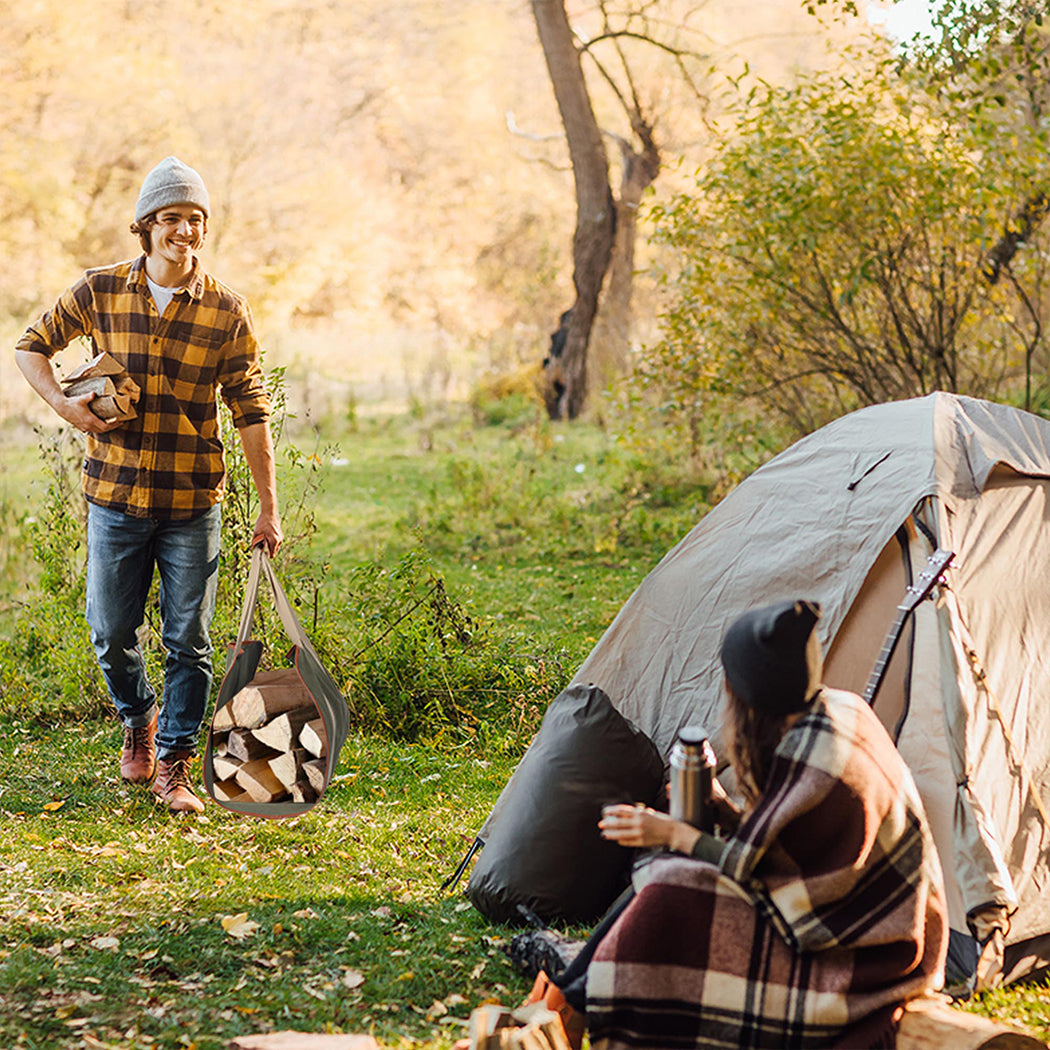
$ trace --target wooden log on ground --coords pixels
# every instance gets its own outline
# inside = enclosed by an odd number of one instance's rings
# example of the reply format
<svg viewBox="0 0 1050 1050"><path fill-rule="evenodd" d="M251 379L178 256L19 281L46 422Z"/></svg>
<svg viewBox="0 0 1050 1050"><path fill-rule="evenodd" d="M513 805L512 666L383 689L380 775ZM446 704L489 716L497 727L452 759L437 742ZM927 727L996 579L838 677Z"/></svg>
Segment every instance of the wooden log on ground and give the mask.
<svg viewBox="0 0 1050 1050"><path fill-rule="evenodd" d="M510 1011L497 1004L486 1004L472 1011L468 1026L470 1050L571 1050L560 1016L540 1001Z"/></svg>
<svg viewBox="0 0 1050 1050"><path fill-rule="evenodd" d="M288 794L287 789L271 770L267 759L258 759L243 764L235 775L235 780L250 796L254 802L274 802Z"/></svg>
<svg viewBox="0 0 1050 1050"><path fill-rule="evenodd" d="M327 742L322 718L316 718L306 723L301 730L299 740L303 747L319 759L325 755Z"/></svg>
<svg viewBox="0 0 1050 1050"><path fill-rule="evenodd" d="M316 717L316 709L312 705L308 708L301 708L283 713L251 731L258 740L278 751L285 752L292 750L304 725Z"/></svg>
<svg viewBox="0 0 1050 1050"><path fill-rule="evenodd" d="M294 667L260 674L234 695L230 702L233 720L237 726L250 729L258 728L282 713L301 708L313 708L313 700Z"/></svg>
<svg viewBox="0 0 1050 1050"><path fill-rule="evenodd" d="M228 755L213 755L212 761L212 765L214 776L219 780L228 780L233 778L242 764L241 760L233 758Z"/></svg>
<svg viewBox="0 0 1050 1050"><path fill-rule="evenodd" d="M239 728L231 731L227 741L227 757L241 760L243 762L248 762L263 758L269 758L274 756L274 750L270 748L263 742L253 735L253 730Z"/></svg>
<svg viewBox="0 0 1050 1050"><path fill-rule="evenodd" d="M470 1050L498 1050L500 1043L499 1032L513 1024L513 1019L510 1011L504 1007L494 1003L488 1003L474 1009L469 1017L468 1032Z"/></svg>
<svg viewBox="0 0 1050 1050"><path fill-rule="evenodd" d="M281 754L269 760L270 768L278 779L289 789L303 776L302 767L308 753L303 749L295 749Z"/></svg>
<svg viewBox="0 0 1050 1050"><path fill-rule="evenodd" d="M896 1050L1048 1050L1046 1042L1013 1027L950 1007L943 998L931 996L906 1003L897 1034Z"/></svg>
<svg viewBox="0 0 1050 1050"><path fill-rule="evenodd" d="M373 1037L365 1035L308 1033L289 1031L282 1031L263 1034L238 1036L229 1044L230 1050L380 1050L380 1045Z"/></svg>

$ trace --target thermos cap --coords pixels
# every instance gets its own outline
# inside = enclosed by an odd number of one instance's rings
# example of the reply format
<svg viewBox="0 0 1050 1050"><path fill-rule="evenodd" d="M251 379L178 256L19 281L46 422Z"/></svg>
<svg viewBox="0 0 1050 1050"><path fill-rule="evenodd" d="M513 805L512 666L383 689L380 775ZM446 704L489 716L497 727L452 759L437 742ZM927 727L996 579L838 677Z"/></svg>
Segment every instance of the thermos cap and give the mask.
<svg viewBox="0 0 1050 1050"><path fill-rule="evenodd" d="M678 734L678 741L685 746L694 747L700 747L707 738L707 733L704 727L696 725L688 725L681 728Z"/></svg>

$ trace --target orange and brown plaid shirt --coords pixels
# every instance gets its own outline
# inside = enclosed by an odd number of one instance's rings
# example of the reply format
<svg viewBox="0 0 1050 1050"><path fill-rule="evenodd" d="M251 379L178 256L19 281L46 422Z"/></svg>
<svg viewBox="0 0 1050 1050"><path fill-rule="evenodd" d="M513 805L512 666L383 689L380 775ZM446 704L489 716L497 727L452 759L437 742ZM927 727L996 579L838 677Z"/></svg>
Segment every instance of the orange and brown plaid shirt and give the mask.
<svg viewBox="0 0 1050 1050"><path fill-rule="evenodd" d="M106 351L122 364L141 390L136 418L105 434L89 435L82 479L85 496L90 502L137 517L186 520L204 511L221 499L225 482L225 464L218 422L216 393L220 392L238 428L265 422L271 410L259 362L259 350L246 301L203 271L196 258L190 282L176 293L161 318L146 282L144 255L135 260L86 272L23 336L16 349L53 356L79 337L90 338L93 355Z"/></svg>

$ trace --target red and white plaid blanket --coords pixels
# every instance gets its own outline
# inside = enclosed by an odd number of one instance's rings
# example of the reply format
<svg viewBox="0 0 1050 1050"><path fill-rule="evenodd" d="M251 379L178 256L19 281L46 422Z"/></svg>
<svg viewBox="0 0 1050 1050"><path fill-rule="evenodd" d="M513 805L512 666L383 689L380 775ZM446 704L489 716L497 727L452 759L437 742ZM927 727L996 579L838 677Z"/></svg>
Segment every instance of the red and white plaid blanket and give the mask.
<svg viewBox="0 0 1050 1050"><path fill-rule="evenodd" d="M884 729L864 702L853 694L824 689L813 706L787 733L779 746L764 797L730 841L719 867L687 858L661 855L635 870L636 897L599 945L587 972L587 1019L593 1046L612 1048L738 1048L893 1047L896 1006L942 984L948 929L940 867L914 783Z"/></svg>

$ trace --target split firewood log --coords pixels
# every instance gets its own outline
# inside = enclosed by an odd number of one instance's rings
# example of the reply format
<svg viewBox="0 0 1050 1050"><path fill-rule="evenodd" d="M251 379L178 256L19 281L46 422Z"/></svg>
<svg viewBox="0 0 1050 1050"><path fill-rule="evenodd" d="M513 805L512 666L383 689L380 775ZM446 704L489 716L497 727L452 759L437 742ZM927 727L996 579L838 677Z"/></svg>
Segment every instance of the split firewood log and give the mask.
<svg viewBox="0 0 1050 1050"><path fill-rule="evenodd" d="M236 726L249 729L258 728L282 713L302 708L314 709L311 696L294 668L287 668L256 675L248 684L234 695L230 702L232 718Z"/></svg>
<svg viewBox="0 0 1050 1050"><path fill-rule="evenodd" d="M281 782L290 789L298 781L304 778L302 771L302 766L308 755L305 749L294 749L280 754L269 760L270 768Z"/></svg>
<svg viewBox="0 0 1050 1050"><path fill-rule="evenodd" d="M105 350L60 380L66 396L73 397L88 393L96 394L88 407L99 417L108 420L126 421L135 418L136 414L133 405L138 402L141 392L139 386L127 373L123 366Z"/></svg>
<svg viewBox="0 0 1050 1050"><path fill-rule="evenodd" d="M287 789L275 775L266 759L258 759L244 763L235 774L235 780L255 802L274 802L288 794Z"/></svg>
<svg viewBox="0 0 1050 1050"><path fill-rule="evenodd" d="M324 759L313 759L303 763L303 770L310 785L318 795L324 790L324 786L326 763Z"/></svg>
<svg viewBox="0 0 1050 1050"><path fill-rule="evenodd" d="M311 704L308 709L302 708L286 712L252 730L253 736L277 751L286 752L292 750L304 725L316 716L316 708Z"/></svg>
<svg viewBox="0 0 1050 1050"><path fill-rule="evenodd" d="M228 703L216 709L212 722L212 727L213 733L222 732L235 728L236 724L233 718L231 704Z"/></svg>
<svg viewBox="0 0 1050 1050"><path fill-rule="evenodd" d="M254 735L252 730L244 728L238 728L231 731L227 740L227 756L239 759L244 762L273 757L275 751Z"/></svg>
<svg viewBox="0 0 1050 1050"><path fill-rule="evenodd" d="M308 803L316 801L318 796L309 783L297 782L290 786L290 794L293 801L301 803Z"/></svg>
<svg viewBox="0 0 1050 1050"><path fill-rule="evenodd" d="M213 755L212 760L212 767L215 778L221 781L230 779L234 777L237 771L243 764L241 760L233 758L228 755Z"/></svg>
<svg viewBox="0 0 1050 1050"><path fill-rule="evenodd" d="M246 790L231 777L217 782L213 786L214 795L221 801L246 801L250 799L250 795L245 791Z"/></svg>
<svg viewBox="0 0 1050 1050"><path fill-rule="evenodd" d="M327 742L323 719L317 718L306 723L300 732L299 740L303 747L319 759L325 755Z"/></svg>

